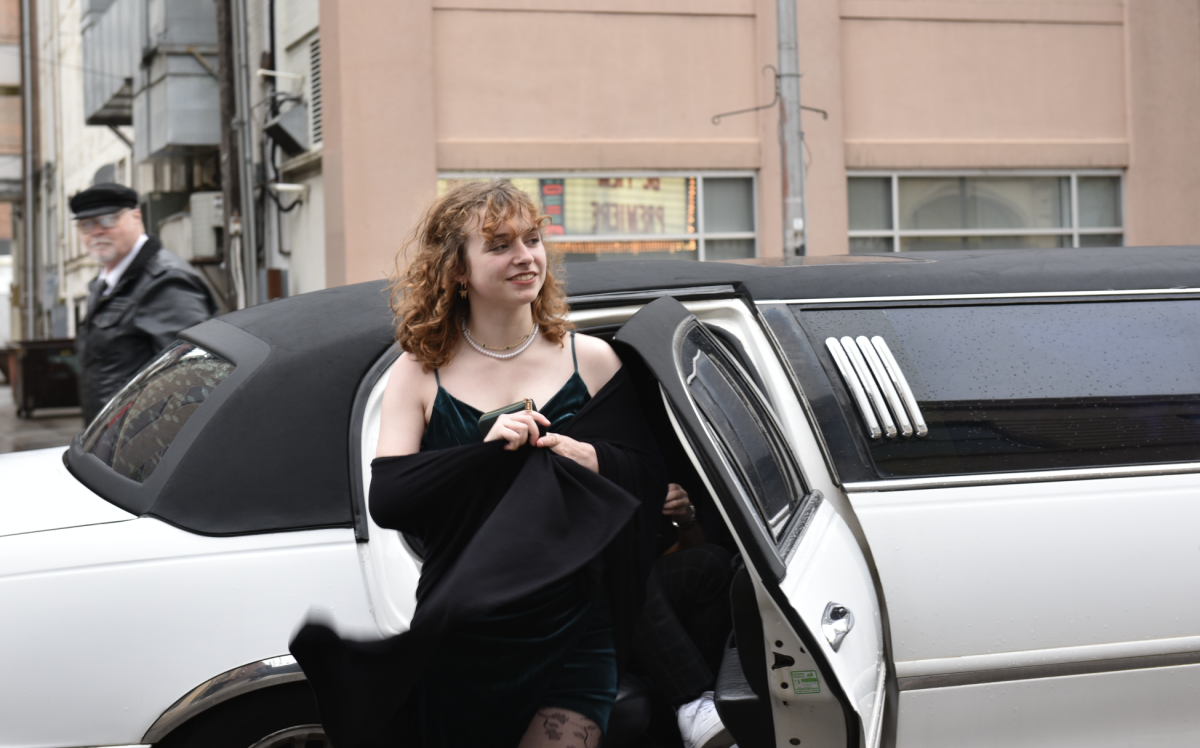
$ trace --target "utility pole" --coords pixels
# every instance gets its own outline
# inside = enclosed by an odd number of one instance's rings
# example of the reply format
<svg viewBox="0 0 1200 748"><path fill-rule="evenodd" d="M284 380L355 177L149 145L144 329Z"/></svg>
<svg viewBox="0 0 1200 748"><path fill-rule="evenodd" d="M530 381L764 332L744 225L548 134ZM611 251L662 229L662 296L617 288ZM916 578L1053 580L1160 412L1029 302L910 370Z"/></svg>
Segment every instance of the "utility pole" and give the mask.
<svg viewBox="0 0 1200 748"><path fill-rule="evenodd" d="M242 203L239 149L239 139L233 123L238 119L234 42L234 33L231 0L217 0L217 17L219 48L218 54L221 128L220 165L224 221L223 244L223 264L228 282L227 306L231 309L243 309L246 305L246 290L243 255L244 247L240 207Z"/></svg>
<svg viewBox="0 0 1200 748"><path fill-rule="evenodd" d="M806 253L806 213L803 135L801 124L800 78L798 52L798 25L796 12L797 0L777 0L778 65L780 101L780 140L783 184L783 228L785 257L802 256Z"/></svg>
<svg viewBox="0 0 1200 748"><path fill-rule="evenodd" d="M23 184L23 260L22 267L24 278L21 291L21 299L24 310L22 332L25 340L33 340L37 337L38 327L37 323L38 311L37 266L39 262L35 240L35 142L35 113L36 101L34 97L35 53L35 41L33 35L32 0L21 0L22 96Z"/></svg>

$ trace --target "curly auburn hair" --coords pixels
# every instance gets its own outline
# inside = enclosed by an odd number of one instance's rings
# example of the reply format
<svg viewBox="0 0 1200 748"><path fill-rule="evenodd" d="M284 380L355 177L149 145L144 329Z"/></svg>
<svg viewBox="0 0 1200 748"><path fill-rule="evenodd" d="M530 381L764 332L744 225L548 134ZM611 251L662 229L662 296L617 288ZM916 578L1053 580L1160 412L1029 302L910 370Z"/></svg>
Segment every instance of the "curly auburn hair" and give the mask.
<svg viewBox="0 0 1200 748"><path fill-rule="evenodd" d="M499 228L506 225L514 234L533 226L539 230L551 220L542 214L530 197L506 179L459 184L436 200L425 212L411 236L397 256L397 268L391 280L391 307L395 315L395 340L428 371L443 367L453 360L461 334L461 325L469 311L469 300L459 296L457 279L469 273L466 252L468 236L483 208L483 221L479 231L489 243ZM547 248L548 263L544 283L532 305L533 320L546 338L561 345L566 334L573 326L566 318L568 311L565 290L556 275L561 272L561 259Z"/></svg>

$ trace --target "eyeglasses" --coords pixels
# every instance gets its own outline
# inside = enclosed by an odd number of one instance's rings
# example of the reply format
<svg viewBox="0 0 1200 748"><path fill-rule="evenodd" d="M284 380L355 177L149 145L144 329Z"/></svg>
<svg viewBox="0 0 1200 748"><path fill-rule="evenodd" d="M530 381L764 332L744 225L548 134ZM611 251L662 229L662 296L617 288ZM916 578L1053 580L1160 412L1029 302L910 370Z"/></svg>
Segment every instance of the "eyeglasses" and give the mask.
<svg viewBox="0 0 1200 748"><path fill-rule="evenodd" d="M91 218L80 219L76 221L76 225L79 231L84 234L88 234L92 233L99 228L110 229L116 226L122 215L129 209L121 209L116 212L102 215Z"/></svg>

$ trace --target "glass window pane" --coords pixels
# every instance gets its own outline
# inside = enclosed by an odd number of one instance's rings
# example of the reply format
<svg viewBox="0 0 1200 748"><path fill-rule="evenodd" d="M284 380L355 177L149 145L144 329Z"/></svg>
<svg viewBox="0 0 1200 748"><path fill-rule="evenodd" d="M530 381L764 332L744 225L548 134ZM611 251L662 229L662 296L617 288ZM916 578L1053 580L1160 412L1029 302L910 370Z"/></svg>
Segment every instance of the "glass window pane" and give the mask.
<svg viewBox="0 0 1200 748"><path fill-rule="evenodd" d="M464 183L486 181L490 178L484 177L474 177L470 178L438 178L437 183L437 196L442 196L453 187ZM538 180L534 178L524 178L516 177L510 179L514 186L528 194L535 202L539 202L538 189Z"/></svg>
<svg viewBox="0 0 1200 748"><path fill-rule="evenodd" d="M1120 181L1118 177L1078 177L1078 198L1080 228L1110 228L1123 226L1120 207Z"/></svg>
<svg viewBox="0 0 1200 748"><path fill-rule="evenodd" d="M1105 234L1095 235L1081 234L1079 238L1080 242L1080 247L1118 247L1123 246L1123 235L1119 234Z"/></svg>
<svg viewBox="0 0 1200 748"><path fill-rule="evenodd" d="M935 237L900 237L900 251L915 251L964 250L975 249L1041 249L1073 246L1071 236L1067 235L1043 235L1039 236L987 236Z"/></svg>
<svg viewBox="0 0 1200 748"><path fill-rule="evenodd" d="M1070 180L1066 177L951 177L939 178L911 177L898 179L899 203L901 229L911 230L1006 229L1069 228L1070 212Z"/></svg>
<svg viewBox="0 0 1200 748"><path fill-rule="evenodd" d="M893 251L893 241L891 237L855 237L849 239L850 245L850 254L861 254L891 252Z"/></svg>
<svg viewBox="0 0 1200 748"><path fill-rule="evenodd" d="M848 179L849 230L853 231L882 230L889 230L893 228L892 217L891 179L887 177L856 177Z"/></svg>
<svg viewBox="0 0 1200 748"><path fill-rule="evenodd" d="M535 177L516 177L509 180L541 205L551 220L546 236L629 235L687 235L696 233L696 179L687 177L635 177L569 178L540 179ZM439 196L462 182L483 181L487 177L473 177L464 179L439 178L437 186Z"/></svg>
<svg viewBox="0 0 1200 748"><path fill-rule="evenodd" d="M704 192L704 229L706 233L746 231L754 231L754 199L752 178L712 178L706 177L703 182Z"/></svg>
<svg viewBox="0 0 1200 748"><path fill-rule="evenodd" d="M83 448L124 477L143 483L150 477L165 453L190 418L214 390L235 369L233 364L192 344L179 343L166 351L143 371L110 401L98 418L89 426L82 439Z"/></svg>
<svg viewBox="0 0 1200 748"><path fill-rule="evenodd" d="M556 241L548 245L561 253L564 262L572 262L667 259L678 260L698 259L698 244L696 240L636 241Z"/></svg>
<svg viewBox="0 0 1200 748"><path fill-rule="evenodd" d="M744 239L722 240L708 239L705 244L705 260L713 261L747 259L755 257L755 239Z"/></svg>
<svg viewBox="0 0 1200 748"><path fill-rule="evenodd" d="M951 474L1193 461L1200 446L1200 343L1200 301L1190 300L991 305L801 312L801 320L813 340L842 335L883 336L903 370L929 426L928 438L872 443L871 454L880 474L898 476Z"/></svg>
<svg viewBox="0 0 1200 748"><path fill-rule="evenodd" d="M716 434L733 471L754 502L762 521L771 531L773 537L777 537L792 510L803 499L804 490L779 441L779 435L764 405L743 384L721 352L708 337L696 330L689 335L682 360L689 362L688 388Z"/></svg>
<svg viewBox="0 0 1200 748"><path fill-rule="evenodd" d="M564 235L683 235L695 233L695 179L683 177L606 177L602 178L568 178L561 180L564 209Z"/></svg>

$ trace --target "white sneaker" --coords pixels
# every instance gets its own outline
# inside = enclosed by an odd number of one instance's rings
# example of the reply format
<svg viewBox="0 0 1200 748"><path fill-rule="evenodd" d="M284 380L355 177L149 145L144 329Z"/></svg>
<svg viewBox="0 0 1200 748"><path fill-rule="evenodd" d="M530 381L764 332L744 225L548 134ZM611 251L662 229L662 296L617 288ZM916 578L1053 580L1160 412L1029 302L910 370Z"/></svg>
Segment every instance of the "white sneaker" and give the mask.
<svg viewBox="0 0 1200 748"><path fill-rule="evenodd" d="M697 699L679 707L677 711L678 726L686 748L730 748L734 742L733 738L722 722L715 708L714 692L706 691Z"/></svg>

